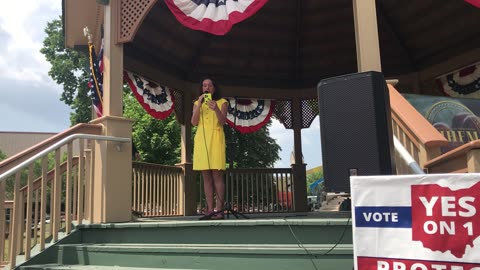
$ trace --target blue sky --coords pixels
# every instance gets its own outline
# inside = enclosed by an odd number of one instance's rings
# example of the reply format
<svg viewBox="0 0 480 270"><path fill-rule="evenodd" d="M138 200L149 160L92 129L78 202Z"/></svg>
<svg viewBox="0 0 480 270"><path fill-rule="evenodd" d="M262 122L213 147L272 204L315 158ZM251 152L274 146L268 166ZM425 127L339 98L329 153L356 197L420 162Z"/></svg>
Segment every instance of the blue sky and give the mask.
<svg viewBox="0 0 480 270"><path fill-rule="evenodd" d="M50 65L39 51L46 35L44 32L47 22L57 18L61 15L61 0L35 0L9 1L1 0L0 6L0 131L60 132L68 128L70 124L69 117L71 109L59 100L62 87L56 84L48 75ZM320 147L319 122L317 117L310 128L302 130L302 144L304 160L307 165L307 169L315 167L322 164ZM286 129L275 119L269 133L276 139L278 144L282 147L281 160L276 163L276 167L289 167L290 161L290 155L293 149L293 131Z"/></svg>
<svg viewBox="0 0 480 270"><path fill-rule="evenodd" d="M302 130L302 148L304 161L307 165L307 169L313 168L322 164L321 144L320 137L319 119L318 115L312 123L310 128ZM276 163L276 167L286 168L290 166L290 157L291 153L294 149L293 141L294 139L293 134L293 130L287 130L277 121L275 119L270 129L270 135L277 140L277 143L282 147L282 151L280 154L282 160Z"/></svg>

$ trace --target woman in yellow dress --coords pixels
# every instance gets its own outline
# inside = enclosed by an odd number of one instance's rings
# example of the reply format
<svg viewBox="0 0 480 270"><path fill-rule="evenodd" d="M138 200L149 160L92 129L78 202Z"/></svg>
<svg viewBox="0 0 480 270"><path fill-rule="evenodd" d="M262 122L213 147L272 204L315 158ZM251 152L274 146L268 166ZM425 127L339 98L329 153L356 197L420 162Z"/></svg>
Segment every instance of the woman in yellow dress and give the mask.
<svg viewBox="0 0 480 270"><path fill-rule="evenodd" d="M223 208L224 204L225 185L223 178L223 173L226 167L226 151L225 136L223 126L226 120L227 112L227 100L221 98L219 89L211 79L203 79L200 90L199 97L194 103L191 121L192 125L198 126L194 140L193 170L201 171L204 184L204 188L207 204L207 211L206 216L210 215L214 213L214 191L216 194L216 207L217 211ZM218 213L210 217L213 219L219 219L223 218L223 213Z"/></svg>

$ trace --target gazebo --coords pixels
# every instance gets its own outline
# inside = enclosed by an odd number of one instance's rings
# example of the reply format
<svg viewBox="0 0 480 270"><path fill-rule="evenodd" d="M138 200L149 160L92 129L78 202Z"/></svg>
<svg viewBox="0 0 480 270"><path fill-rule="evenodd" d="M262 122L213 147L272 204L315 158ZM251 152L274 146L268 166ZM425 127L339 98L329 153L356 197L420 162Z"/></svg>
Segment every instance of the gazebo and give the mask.
<svg viewBox="0 0 480 270"><path fill-rule="evenodd" d="M273 203L277 209L286 207L300 213L307 210L305 166L302 161L301 128L308 128L317 115L317 84L324 79L350 73L380 70L388 81L393 133L413 160L430 173L464 173L480 171L480 143L477 132L468 143L443 154L440 148L449 142L398 92L431 95L480 93L480 27L480 0L452 0L443 2L428 0L408 2L385 0L298 0L294 1L238 0L63 0L63 16L66 47L86 51L87 41L83 29L88 26L97 49L104 42L103 116L88 123L74 126L20 153L0 162L0 216L8 217L8 222L0 222L0 265L10 263L10 269L16 268L18 255L23 253L25 260L30 260L32 252L45 250L49 238L56 244L45 252L42 264L67 264L116 265L122 260L125 267L137 262L132 256L149 254L149 259L132 266L157 267L166 263L182 269L194 264L203 269L224 269L233 266L243 270L250 261L237 254L247 254L254 259L263 254L256 267L263 269L321 265L326 269L351 269L353 251L349 212L335 213L333 218L320 217L307 220L271 220L190 222L186 227L175 222L159 224L119 223L132 221L132 207L139 204L159 215L191 215L197 212L196 183L192 169L191 106L201 77L211 76L222 85L223 95L234 98L276 100L275 115L285 127L294 131L294 160L292 168L274 170L288 173L291 183L275 181L268 170L269 197L278 196L267 203L267 213ZM171 89L175 97L175 115L181 126L181 162L176 166L153 167L149 164L132 163L131 150L132 120L122 116L122 90L125 70ZM219 7L236 4L247 16L234 15L233 27L227 23L210 32L198 31L190 17L178 13L182 3L191 8L209 3ZM220 230L224 236L236 235L237 253L230 253L230 239L223 239L212 255L199 264L204 255L194 245L208 246ZM109 240L116 244L109 248L122 255L97 262L92 261ZM476 76L463 87L456 78L473 70ZM144 246L150 243L159 244L154 249L167 250L168 255L157 256ZM283 196L290 183L293 188L293 201ZM405 162L397 167L397 174L404 174L407 167ZM135 192L136 187L144 192L141 204ZM136 179L137 170L144 170L140 185ZM73 156L73 144L80 146L78 156ZM67 150L66 161L61 160L62 148ZM68 235L65 241L59 241L62 232ZM266 179L257 176L256 185ZM10 257L5 260L7 243ZM50 165L48 160L51 153L55 154ZM246 168L241 173L249 173L254 169ZM39 245L32 251L32 240ZM8 195L6 186L14 187ZM185 261L184 253L192 254ZM316 252L312 257L307 248ZM213 225L215 230L204 230ZM35 258L27 263L38 263ZM299 233L297 238L292 227Z"/></svg>
<svg viewBox="0 0 480 270"><path fill-rule="evenodd" d="M406 4L398 1L376 0L326 0L268 1L252 16L234 25L229 32L219 35L191 29L179 22L169 6L172 1L142 0L89 0L85 1L63 1L64 28L67 47L84 50L87 42L82 29L87 26L91 29L98 48L103 32L105 65L104 78L104 116L92 122L105 125L105 135L130 136L132 122L122 117L122 79L124 70L131 71L175 90L176 96L175 114L182 127L182 152L181 163L187 176L191 174L191 105L200 79L206 75L214 77L221 85L225 96L246 98L273 99L277 101L275 114L287 129L293 129L295 162L292 166L295 184L295 211L306 211L305 165L302 161L301 128L308 128L318 113L314 106L317 101L316 85L322 79L360 71L382 71L386 79L399 79L397 87L401 92L435 95L443 95L435 83L437 77L476 62L480 61L480 50L477 45L480 40L479 9L465 1L457 0L440 4L436 1L417 1ZM96 175L102 182L106 198L114 198L106 193L128 196L129 188L119 188L119 183L128 183L131 167L117 168L118 160L128 161L128 153L118 153L113 149L105 148L95 152L103 155L96 158L96 162L102 162L102 169ZM106 221L126 220L130 212L102 219ZM116 200L112 199L104 207L114 207ZM186 193L191 180L185 182Z"/></svg>

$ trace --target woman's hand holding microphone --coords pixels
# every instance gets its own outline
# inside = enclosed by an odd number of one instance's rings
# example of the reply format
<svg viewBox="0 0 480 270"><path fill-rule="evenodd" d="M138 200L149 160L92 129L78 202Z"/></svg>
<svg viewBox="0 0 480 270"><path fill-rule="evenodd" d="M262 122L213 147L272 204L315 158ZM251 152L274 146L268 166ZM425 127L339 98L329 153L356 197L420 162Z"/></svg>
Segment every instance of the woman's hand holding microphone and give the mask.
<svg viewBox="0 0 480 270"><path fill-rule="evenodd" d="M212 101L212 97L211 93L207 92L203 92L205 93L200 97L200 102L205 102L210 109L215 111L219 109L218 108L217 104L213 99Z"/></svg>

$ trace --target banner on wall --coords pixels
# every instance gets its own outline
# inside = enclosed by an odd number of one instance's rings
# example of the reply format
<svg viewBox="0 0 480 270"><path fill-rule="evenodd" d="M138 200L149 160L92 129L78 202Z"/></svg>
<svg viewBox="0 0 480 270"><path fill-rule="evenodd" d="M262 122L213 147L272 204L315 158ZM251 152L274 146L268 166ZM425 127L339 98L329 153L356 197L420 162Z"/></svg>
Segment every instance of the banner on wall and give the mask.
<svg viewBox="0 0 480 270"><path fill-rule="evenodd" d="M444 153L468 142L479 139L480 129L480 100L432 96L417 95L411 94L405 94L403 95L414 108L418 111L450 142L448 147L441 148Z"/></svg>
<svg viewBox="0 0 480 270"><path fill-rule="evenodd" d="M355 270L396 270L400 269L433 270L443 269L468 270L480 270L480 174L455 174L433 175L383 176L359 176L351 177L352 210L352 220Z"/></svg>

